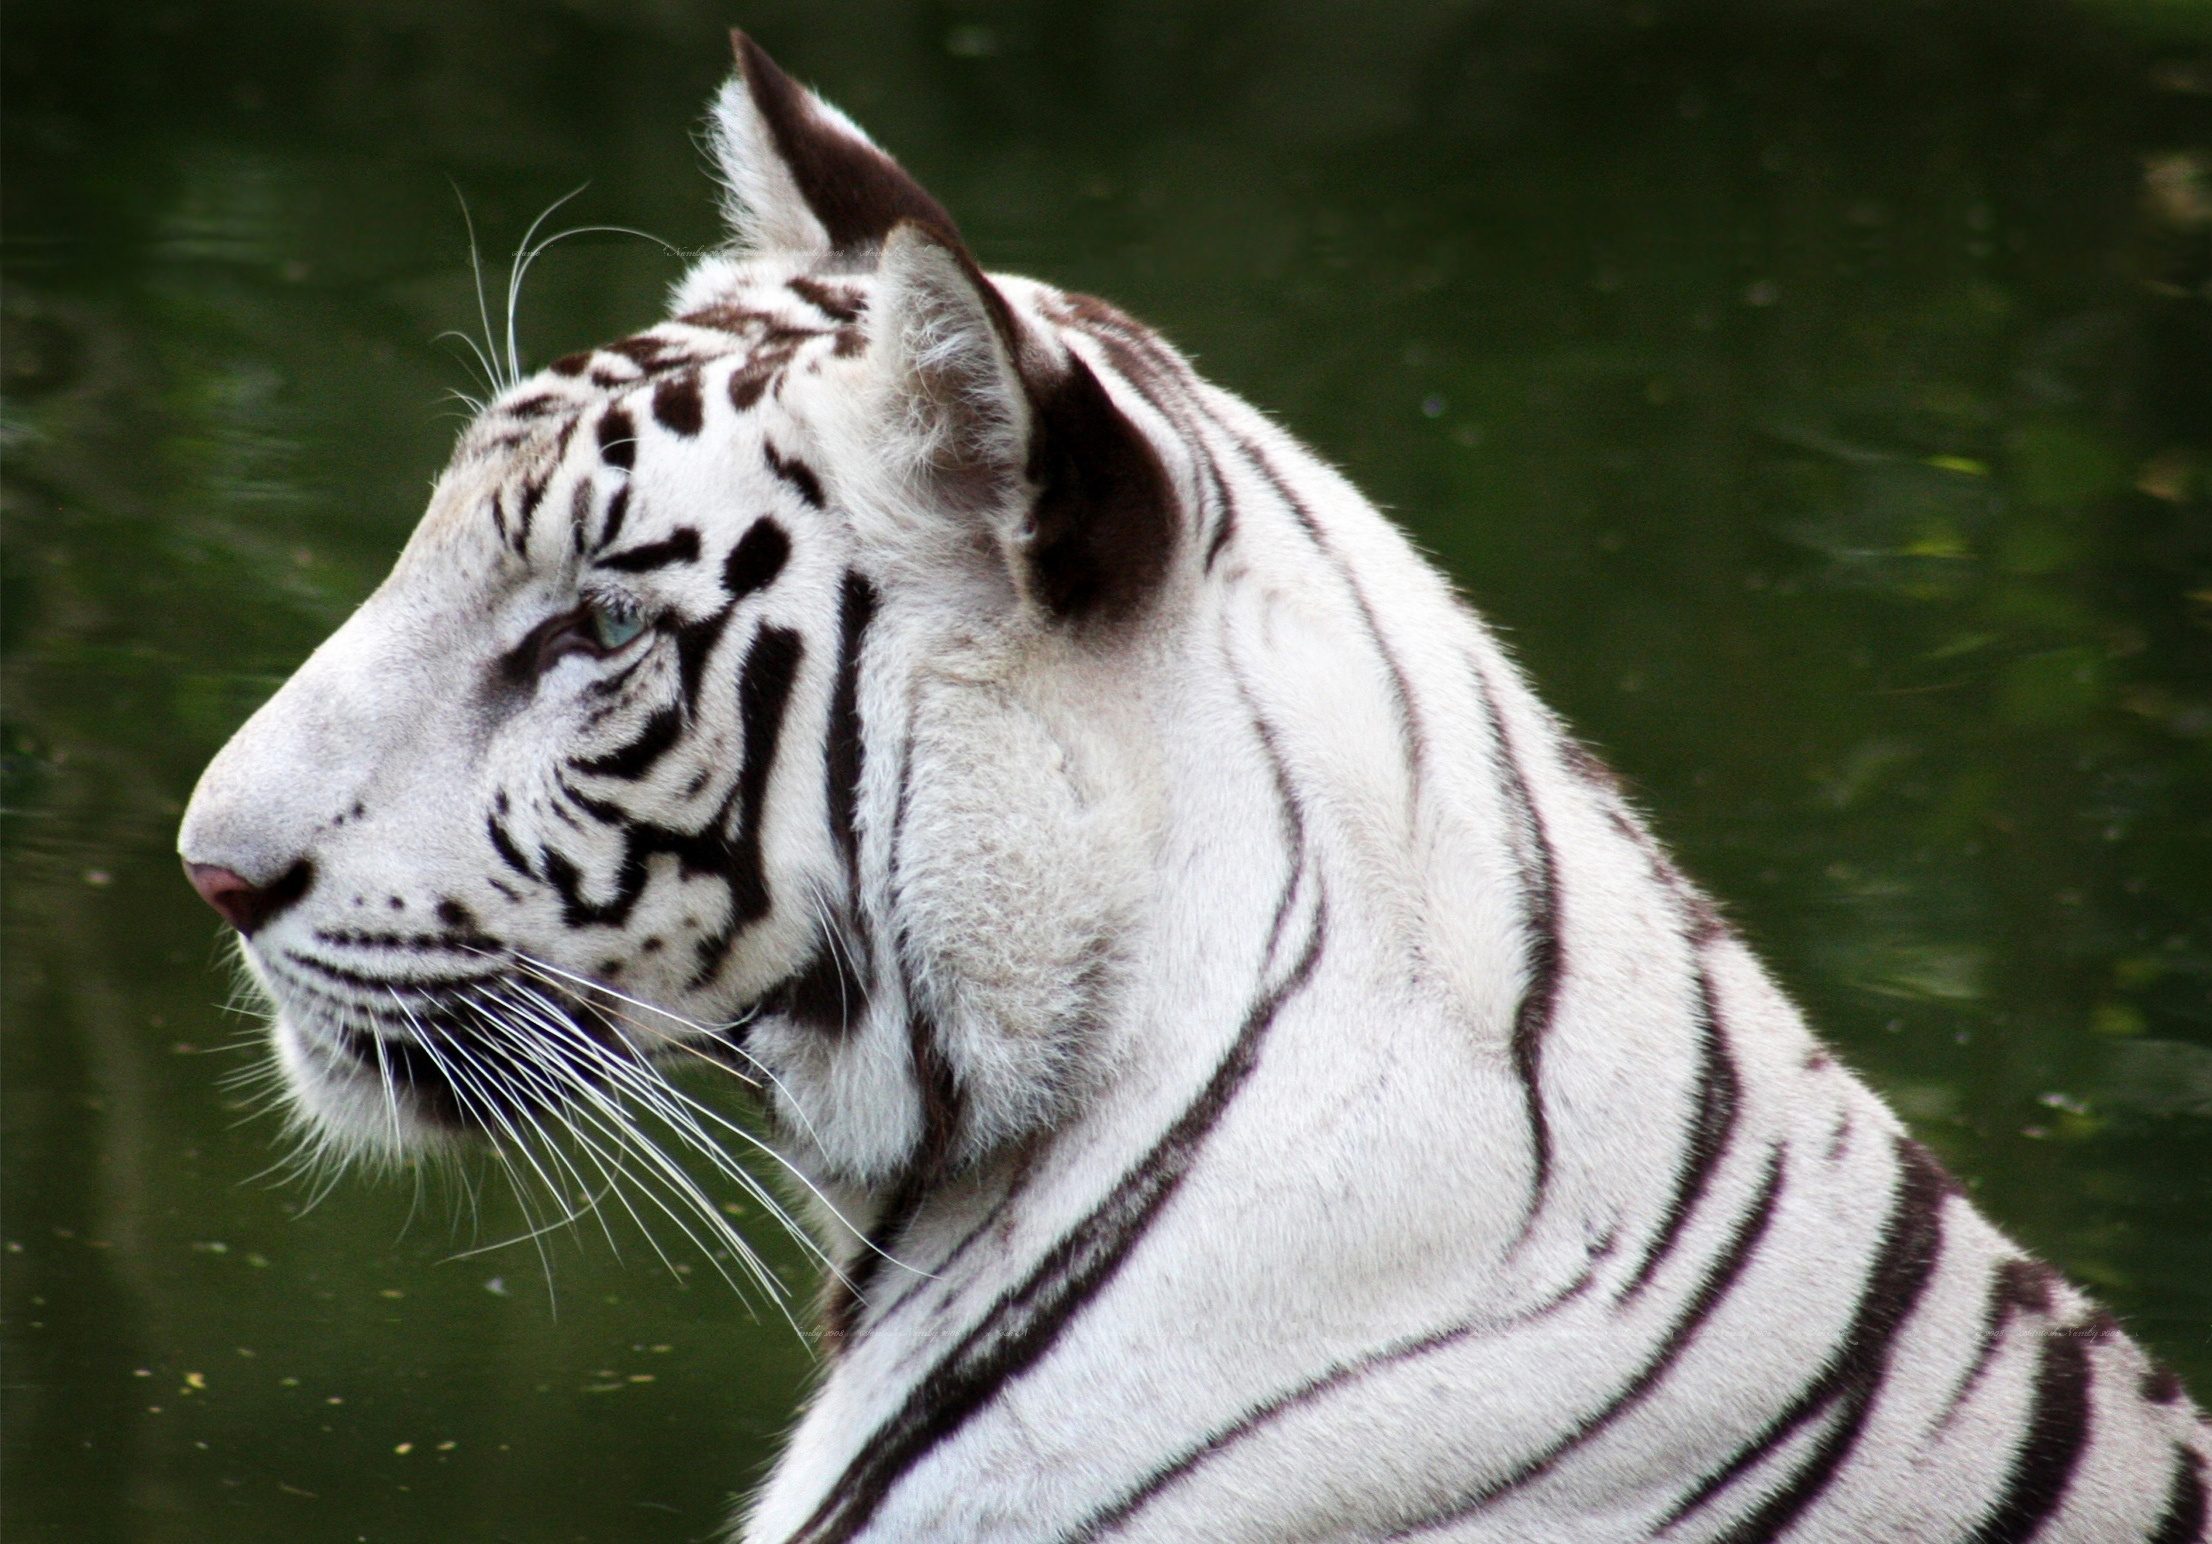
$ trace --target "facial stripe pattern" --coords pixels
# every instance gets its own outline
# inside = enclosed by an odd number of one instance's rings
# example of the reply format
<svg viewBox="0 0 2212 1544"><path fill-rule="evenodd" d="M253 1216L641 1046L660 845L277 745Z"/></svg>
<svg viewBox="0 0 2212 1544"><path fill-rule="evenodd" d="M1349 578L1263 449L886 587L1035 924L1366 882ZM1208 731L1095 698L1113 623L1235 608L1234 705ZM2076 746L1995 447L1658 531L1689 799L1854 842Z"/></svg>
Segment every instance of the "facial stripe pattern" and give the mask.
<svg viewBox="0 0 2212 1544"><path fill-rule="evenodd" d="M1542 707L1498 642L1358 493L1257 412L1202 381L1168 343L1103 302L979 271L945 210L856 128L743 40L712 122L734 237L680 286L672 319L516 383L469 429L393 576L217 757L188 809L179 847L271 1000L275 1068L314 1152L392 1163L455 1141L487 1145L550 1217L592 1192L721 1260L736 1285L779 1290L683 1155L799 1226L738 1157L758 1140L680 1069L742 1085L823 1264L820 1388L738 1528L762 1544L890 1540L1972 1541L2205 1544L2212 1432L2177 1382L2062 1279L2001 1236L1863 1085L1836 1064L1603 769Z"/></svg>

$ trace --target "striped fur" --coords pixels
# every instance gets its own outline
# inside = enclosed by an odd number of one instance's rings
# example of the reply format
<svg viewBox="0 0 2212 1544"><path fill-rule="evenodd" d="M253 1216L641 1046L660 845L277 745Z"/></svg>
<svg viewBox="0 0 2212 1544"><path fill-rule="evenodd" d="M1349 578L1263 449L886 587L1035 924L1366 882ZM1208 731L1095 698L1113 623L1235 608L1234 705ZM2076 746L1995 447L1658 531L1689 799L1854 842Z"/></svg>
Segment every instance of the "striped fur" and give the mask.
<svg viewBox="0 0 2212 1544"><path fill-rule="evenodd" d="M187 811L181 850L269 890L246 955L276 1004L275 1046L305 1124L331 1144L390 1157L465 1133L515 1155L557 1190L655 1178L641 1112L704 1152L728 1143L657 1069L702 1056L756 1083L830 1262L821 1386L741 1527L762 1544L888 1540L2203 1541L2212 1429L2107 1316L1993 1229L1863 1084L1839 1066L1481 624L1354 489L1256 411L1201 381L1160 338L1100 302L976 270L938 204L746 42L714 123L738 240L680 286L673 320L515 384L470 429L392 577L221 753ZM709 1226L664 1173L658 1196L679 1228Z"/></svg>

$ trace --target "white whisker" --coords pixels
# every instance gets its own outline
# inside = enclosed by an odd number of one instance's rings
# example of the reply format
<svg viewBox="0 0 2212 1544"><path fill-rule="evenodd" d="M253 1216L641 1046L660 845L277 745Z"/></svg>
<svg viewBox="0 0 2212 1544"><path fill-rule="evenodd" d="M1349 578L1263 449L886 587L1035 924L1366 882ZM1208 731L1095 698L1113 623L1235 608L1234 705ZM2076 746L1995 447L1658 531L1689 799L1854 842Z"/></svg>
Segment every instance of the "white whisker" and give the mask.
<svg viewBox="0 0 2212 1544"><path fill-rule="evenodd" d="M764 1185L730 1155L697 1121L701 1117L776 1160L836 1216L835 1205L805 1176L760 1138L667 1081L647 1060L615 1058L533 989L518 983L514 989L531 999L548 1022L546 1027L589 1057L636 1097L691 1146L764 1208L820 1265L835 1269L807 1231L793 1219Z"/></svg>
<svg viewBox="0 0 2212 1544"><path fill-rule="evenodd" d="M458 183L452 185L461 209L468 238L471 273L484 340L482 348L477 348L473 339L467 339L483 366L488 384L488 394L496 397L508 382L503 382L497 366L498 349L492 331L483 283L479 247L472 217Z"/></svg>
<svg viewBox="0 0 2212 1544"><path fill-rule="evenodd" d="M586 1117L638 1156L695 1212L764 1289L781 1302L783 1287L686 1172L639 1131L608 1092L548 1055L527 1028L546 1030L584 1053L597 1069L606 1073L666 1123L671 1112L658 1102L652 1089L635 1081L643 1063L624 1063L584 1036L552 1006L537 998L528 1011L530 1020L516 1048L519 1054L558 1068L563 1077L572 1079L581 1100L568 1106L573 1113ZM671 1211L671 1219L713 1262L715 1254ZM668 1207L648 1190L646 1195L665 1211Z"/></svg>

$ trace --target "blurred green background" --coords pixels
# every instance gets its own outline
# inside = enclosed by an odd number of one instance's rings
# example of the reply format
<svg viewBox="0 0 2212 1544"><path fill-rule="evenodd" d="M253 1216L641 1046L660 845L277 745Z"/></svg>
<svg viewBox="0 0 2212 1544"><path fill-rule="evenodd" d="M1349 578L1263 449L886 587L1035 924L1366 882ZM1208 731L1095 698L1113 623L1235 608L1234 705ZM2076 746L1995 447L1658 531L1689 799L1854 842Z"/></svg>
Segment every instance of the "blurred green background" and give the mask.
<svg viewBox="0 0 2212 1544"><path fill-rule="evenodd" d="M257 1184L278 1132L219 1078L253 1063L214 923L176 873L172 827L203 759L381 574L454 435L474 304L456 188L500 261L541 208L588 179L563 219L635 226L694 250L717 239L695 137L736 21L861 119L954 209L986 263L1105 294L1150 320L1344 466L1452 570L1834 1038L2014 1232L2098 1290L2205 1394L2212 1388L2212 6L2194 0L1846 0L975 4L12 0L4 20L5 1009L4 1052L5 1530L17 1540L699 1540L768 1457L809 1371L793 1331L621 1234L451 1258L514 1227L491 1193L474 1228L462 1181ZM679 264L646 241L584 237L555 248L532 273L520 325L532 361L648 323Z"/></svg>

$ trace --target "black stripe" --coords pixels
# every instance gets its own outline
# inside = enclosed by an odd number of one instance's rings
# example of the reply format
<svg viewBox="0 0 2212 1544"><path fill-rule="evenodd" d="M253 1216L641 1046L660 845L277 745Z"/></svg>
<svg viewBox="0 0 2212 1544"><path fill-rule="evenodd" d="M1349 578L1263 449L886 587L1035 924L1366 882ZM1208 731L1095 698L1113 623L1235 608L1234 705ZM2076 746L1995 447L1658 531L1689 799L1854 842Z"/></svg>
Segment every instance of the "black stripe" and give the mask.
<svg viewBox="0 0 2212 1544"><path fill-rule="evenodd" d="M564 920L569 926L619 925L626 920L648 883L650 858L664 854L675 856L684 878L712 874L722 879L728 894L728 914L722 926L696 944L700 965L689 985L695 987L713 980L740 930L767 912L769 899L760 848L761 815L789 698L804 649L798 634L787 629L764 627L755 635L740 671L739 698L744 760L729 796L699 831L683 831L631 817L616 806L562 786L565 793L594 818L620 832L625 848L613 875L613 895L602 903L584 898L583 876L573 861L549 847L541 848L540 868L562 900Z"/></svg>
<svg viewBox="0 0 2212 1544"><path fill-rule="evenodd" d="M858 291L848 287L834 287L802 274L786 281L787 288L834 321L849 324L859 321L865 312L866 300Z"/></svg>
<svg viewBox="0 0 2212 1544"><path fill-rule="evenodd" d="M975 1245L992 1231L1026 1189L1037 1168L1038 1144L1031 1143L1020 1149L1015 1170L1004 1191L977 1222L972 1226L934 1263L916 1271L913 1285L904 1293L887 1303L870 1328L888 1321L918 1297L922 1287L933 1282L946 1283L951 1272Z"/></svg>
<svg viewBox="0 0 2212 1544"><path fill-rule="evenodd" d="M584 694L596 704L585 714L581 727L583 732L595 733L611 719L634 712L635 707L624 687L644 665L654 659L654 653L648 652L636 655L612 676L589 681L584 685ZM683 797L693 797L701 783L689 789Z"/></svg>
<svg viewBox="0 0 2212 1544"><path fill-rule="evenodd" d="M1201 438L1197 443L1213 494L1217 515L1215 528L1204 555L1203 570L1210 573L1219 556L1233 538L1238 524L1238 509L1233 494L1221 472L1218 462Z"/></svg>
<svg viewBox="0 0 2212 1544"><path fill-rule="evenodd" d="M541 479L533 479L526 482L521 490L518 506L518 518L514 533L513 547L519 554L526 551L534 515L547 490L547 482Z"/></svg>
<svg viewBox="0 0 2212 1544"><path fill-rule="evenodd" d="M688 370L681 374L663 379L655 386L651 401L653 419L673 433L689 438L698 435L703 422L703 406L699 378L696 371Z"/></svg>
<svg viewBox="0 0 2212 1544"><path fill-rule="evenodd" d="M634 468L636 449L636 426L630 414L622 406L608 408L596 425L596 439L602 459L609 464L627 470Z"/></svg>
<svg viewBox="0 0 2212 1544"><path fill-rule="evenodd" d="M594 486L592 478L584 477L578 480L573 490L570 511L572 548L579 555L586 549L593 505Z"/></svg>
<svg viewBox="0 0 2212 1544"><path fill-rule="evenodd" d="M1517 754L1503 709L1479 664L1470 661L1479 698L1485 707L1492 740L1492 754L1514 811L1514 823L1525 850L1520 858L1523 923L1528 933L1527 982L1517 1010L1509 1049L1529 1114L1532 1148L1531 1199L1522 1234L1524 1240L1533 1229L1547 1198L1552 1147L1541 1083L1542 1050L1556 1013L1564 971L1556 855Z"/></svg>
<svg viewBox="0 0 2212 1544"><path fill-rule="evenodd" d="M762 828L766 793L796 676L804 651L800 635L788 629L762 626L748 651L739 682L740 720L745 759L737 780L738 832L734 839L723 836L713 862L729 889L730 909L724 927L695 946L700 965L689 986L704 986L718 973L739 930L768 912L770 900L762 859Z"/></svg>
<svg viewBox="0 0 2212 1544"><path fill-rule="evenodd" d="M670 705L649 715L637 738L600 756L586 759L570 759L569 765L579 771L594 775L633 781L644 776L678 740L684 724L684 715L681 709Z"/></svg>
<svg viewBox="0 0 2212 1544"><path fill-rule="evenodd" d="M2090 1412L2088 1340L2080 1328L2060 1327L2046 1333L2034 1385L2034 1401L2025 1434L2003 1494L1994 1511L1973 1534L1970 1544L2026 1544L2058 1507L2087 1443Z"/></svg>
<svg viewBox="0 0 2212 1544"><path fill-rule="evenodd" d="M1984 1316L1984 1330L1976 1356L1964 1371L1937 1425L1939 1430L1949 1425L1993 1362L2011 1320L2019 1312L2050 1314L2058 1274L2041 1262L2015 1256L1998 1262L1993 1271Z"/></svg>
<svg viewBox="0 0 2212 1544"><path fill-rule="evenodd" d="M1306 826L1304 813L1274 729L1260 711L1245 681L1232 670L1231 679L1250 718L1250 727L1267 763L1277 801L1278 820L1286 857L1287 877L1275 910L1263 954L1263 966L1274 959L1299 891L1298 879L1306 857Z"/></svg>
<svg viewBox="0 0 2212 1544"><path fill-rule="evenodd" d="M641 333L599 346L600 352L615 354L629 360L643 370L663 370L682 367L692 362L692 356L685 343L649 333Z"/></svg>
<svg viewBox="0 0 2212 1544"><path fill-rule="evenodd" d="M734 369L728 378L727 389L733 408L743 414L756 405L765 391L788 362L790 355L788 349L756 354Z"/></svg>
<svg viewBox="0 0 2212 1544"><path fill-rule="evenodd" d="M763 1008L829 1035L843 1035L866 1013L869 992L867 983L859 976L849 940L838 935L822 938L810 963L764 1000Z"/></svg>
<svg viewBox="0 0 2212 1544"><path fill-rule="evenodd" d="M930 1013L911 1007L908 1018L909 1043L915 1086L921 1103L921 1122L909 1171L926 1178L941 1178L949 1167L963 1122L964 1096L954 1069L944 1052L938 1027Z"/></svg>
<svg viewBox="0 0 2212 1544"><path fill-rule="evenodd" d="M673 628L678 659L679 685L686 715L695 715L698 697L705 669L735 607L734 601L698 620Z"/></svg>
<svg viewBox="0 0 2212 1544"><path fill-rule="evenodd" d="M821 483L811 468L798 458L782 456L772 442L763 440L763 448L766 461L772 472L791 486L805 503L816 509L825 507L825 496Z"/></svg>
<svg viewBox="0 0 2212 1544"><path fill-rule="evenodd" d="M570 405L571 398L562 391L542 391L522 398L500 404L500 411L513 418L525 420L548 416Z"/></svg>
<svg viewBox="0 0 2212 1544"><path fill-rule="evenodd" d="M2189 1449L2176 1447L2177 1467L2165 1512L2146 1544L2202 1544L2206 1537L2207 1501L2203 1457Z"/></svg>
<svg viewBox="0 0 2212 1544"><path fill-rule="evenodd" d="M1694 1106L1675 1191L1667 1211L1622 1294L1624 1300L1638 1294L1675 1247L1683 1227L1704 1192L1733 1132L1741 1085L1719 1023L1714 987L1709 971L1700 964L1696 976L1699 1060Z"/></svg>
<svg viewBox="0 0 2212 1544"><path fill-rule="evenodd" d="M858 796L864 769L864 728L857 699L862 647L877 604L875 588L858 572L847 570L841 587L839 652L829 712L825 747L826 811L846 869L849 905L857 910L859 903L859 835L857 823Z"/></svg>
<svg viewBox="0 0 2212 1544"><path fill-rule="evenodd" d="M724 560L723 585L733 600L741 599L766 587L778 577L790 554L790 540L779 524L765 516L754 521Z"/></svg>
<svg viewBox="0 0 2212 1544"><path fill-rule="evenodd" d="M1933 1271L1941 1243L1940 1208L1956 1187L1924 1147L1900 1137L1894 1143L1899 1172L1895 1201L1850 1326L1818 1375L1778 1418L1728 1462L1701 1481L1659 1526L1660 1533L1705 1504L1737 1478L1770 1456L1808 1423L1833 1408L1839 1413L1796 1474L1759 1508L1716 1539L1713 1544L1755 1544L1776 1539L1825 1490L1855 1444L1887 1372L1895 1335L1914 1311Z"/></svg>
<svg viewBox="0 0 2212 1544"><path fill-rule="evenodd" d="M2180 1400L2184 1391L2179 1376L2166 1366L2153 1364L2140 1381L2139 1392L2142 1399L2155 1405L2170 1405Z"/></svg>
<svg viewBox="0 0 2212 1544"><path fill-rule="evenodd" d="M1754 1200L1739 1221L1727 1245L1645 1366L1616 1396L1543 1453L1511 1473L1419 1521L1394 1530L1388 1537L1400 1538L1446 1525L1542 1477L1574 1450L1591 1440L1636 1406L1658 1386L1742 1274L1771 1223L1786 1173L1786 1150L1777 1146L1769 1155L1765 1177Z"/></svg>
<svg viewBox="0 0 2212 1544"><path fill-rule="evenodd" d="M618 539L625 523L631 492L631 484L627 480L617 487L608 500L599 535L594 545L594 552L603 551Z"/></svg>
<svg viewBox="0 0 2212 1544"><path fill-rule="evenodd" d="M1339 556L1309 509L1259 446L1225 425L1221 425L1243 457L1289 509L1303 532L1339 575L1390 678L1409 779L1418 797L1425 760L1425 731L1406 671L1386 640L1378 620L1353 569Z"/></svg>
<svg viewBox="0 0 2212 1544"><path fill-rule="evenodd" d="M790 1544L841 1544L864 1528L878 1505L909 1469L960 1428L1008 1382L1042 1358L1081 1309L1113 1278L1194 1164L1202 1146L1255 1065L1266 1035L1283 1006L1307 984L1322 952L1326 911L1317 908L1309 941L1289 975L1254 1000L1229 1050L1192 1104L1091 1213L1058 1241L1021 1284L1000 1297L979 1323L911 1390L898 1412L876 1430Z"/></svg>
<svg viewBox="0 0 2212 1544"><path fill-rule="evenodd" d="M697 562L700 551L698 532L692 526L677 527L667 538L596 558L594 563L596 567L625 572L647 572L679 563Z"/></svg>
<svg viewBox="0 0 2212 1544"><path fill-rule="evenodd" d="M1400 1532L1415 1532L1452 1520L1539 1476L1574 1446L1595 1435L1648 1392L1736 1282L1770 1222L1783 1176L1784 1154L1778 1147L1769 1157L1767 1177L1687 1309L1641 1375L1605 1407L1550 1450L1513 1475ZM1429 1355L1498 1327L1493 1319L1475 1321L1345 1364L1251 1410L1148 1477L1124 1497L1086 1519L1062 1544L1082 1544L1115 1530L1173 1483L1281 1416L1371 1372ZM1549 1312L1578 1297L1591 1279L1587 1276L1541 1311Z"/></svg>
<svg viewBox="0 0 2212 1544"><path fill-rule="evenodd" d="M511 838L500 819L495 815L487 817L487 831L494 850L503 862L512 870L523 877L536 881L537 875Z"/></svg>

